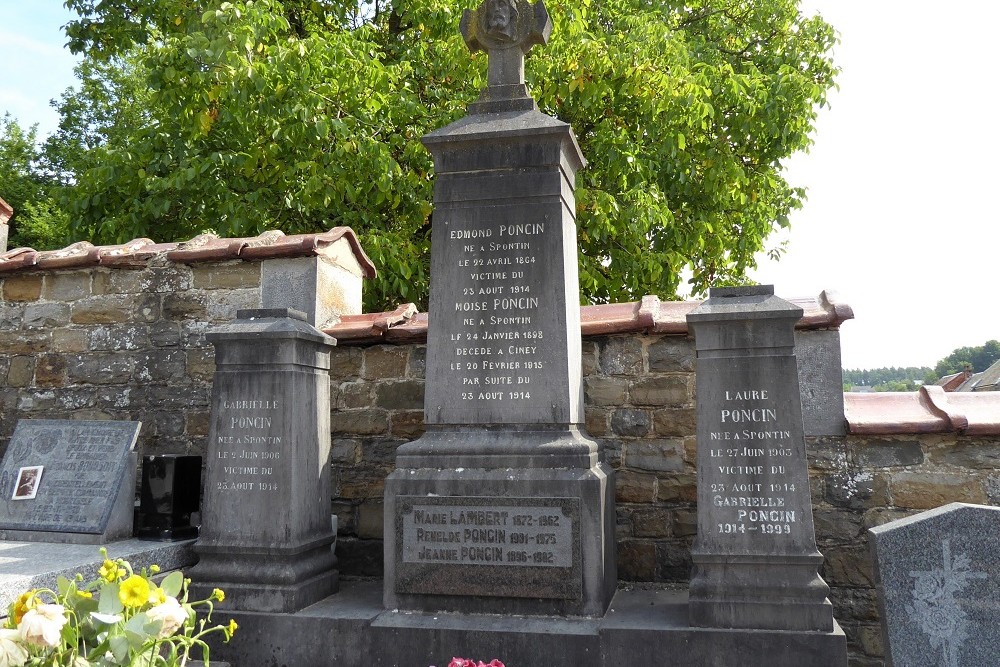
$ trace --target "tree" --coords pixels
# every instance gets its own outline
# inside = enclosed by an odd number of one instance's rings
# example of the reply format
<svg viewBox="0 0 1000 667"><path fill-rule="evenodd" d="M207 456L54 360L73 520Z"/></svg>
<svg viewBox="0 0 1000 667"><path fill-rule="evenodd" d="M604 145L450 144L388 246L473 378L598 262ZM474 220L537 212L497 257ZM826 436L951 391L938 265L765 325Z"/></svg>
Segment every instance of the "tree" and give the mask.
<svg viewBox="0 0 1000 667"><path fill-rule="evenodd" d="M991 340L978 347L963 347L955 349L952 353L940 360L936 365L934 371L938 378L961 372L968 367L974 372L983 372L1000 359L1000 341Z"/></svg>
<svg viewBox="0 0 1000 667"><path fill-rule="evenodd" d="M0 196L14 208L14 214L8 223L10 228L9 246L13 248L23 246L46 249L64 246L69 238L69 217L53 197L54 182L44 167L44 156L37 139L37 126L32 126L25 130L7 113L0 121Z"/></svg>
<svg viewBox="0 0 1000 667"><path fill-rule="evenodd" d="M426 305L433 163L418 138L459 117L484 84L485 54L469 55L456 29L463 4L453 0L368 0L361 2L158 0L147 2L68 0L81 17L66 28L73 47L95 63L131 62L146 108L138 123L109 122L88 163L75 171L75 187L65 191L77 232L107 243L136 237L179 238L210 228L227 235L255 234L274 226L288 233L320 230L336 224L353 226L382 274L368 291L365 307L383 309L405 300ZM633 300L646 293L675 296L686 268L696 294L711 285L740 283L774 229L787 226L789 212L801 205L805 193L784 180L780 161L807 147L818 107L824 103L836 72L828 53L836 38L822 18L802 16L796 0L603 0L548 0L555 27L550 44L527 59L529 84L542 109L572 124L591 166L580 175L577 191L581 287L585 301Z"/></svg>

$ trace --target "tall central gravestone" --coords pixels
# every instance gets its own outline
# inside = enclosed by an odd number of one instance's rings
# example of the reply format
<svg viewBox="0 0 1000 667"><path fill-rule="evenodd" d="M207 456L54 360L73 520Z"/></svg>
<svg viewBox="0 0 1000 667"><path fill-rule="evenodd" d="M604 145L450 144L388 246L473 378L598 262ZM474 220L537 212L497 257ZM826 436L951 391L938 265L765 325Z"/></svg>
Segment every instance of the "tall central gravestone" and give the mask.
<svg viewBox="0 0 1000 667"><path fill-rule="evenodd" d="M615 588L613 472L600 458L600 446L579 430L583 418L574 187L576 171L585 164L570 126L539 112L524 83L524 56L533 45L544 44L552 27L543 3L486 0L477 10L464 13L461 32L471 50L486 50L489 60L488 86L465 118L422 138L434 157L436 173L425 406L426 435L398 448L396 469L386 483L385 602L387 609L473 611L489 613L602 615Z"/></svg>

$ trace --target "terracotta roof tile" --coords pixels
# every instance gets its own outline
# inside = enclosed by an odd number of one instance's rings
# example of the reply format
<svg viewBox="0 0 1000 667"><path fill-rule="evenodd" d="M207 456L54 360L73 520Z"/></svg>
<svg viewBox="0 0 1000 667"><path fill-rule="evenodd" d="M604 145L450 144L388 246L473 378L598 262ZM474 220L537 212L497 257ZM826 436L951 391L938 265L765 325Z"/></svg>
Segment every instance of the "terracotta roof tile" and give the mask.
<svg viewBox="0 0 1000 667"><path fill-rule="evenodd" d="M10 219L13 215L13 209L11 205L1 198L0 199L0 224L6 224Z"/></svg>
<svg viewBox="0 0 1000 667"><path fill-rule="evenodd" d="M687 335L686 315L699 305L700 301L662 302L655 296L647 296L636 302L582 306L580 310L581 332L585 337L621 333L659 333L679 335ZM426 340L427 314L419 313L399 321L392 318L393 313L374 313L344 317L338 325L325 331L344 343L365 344L379 342L393 342L404 343ZM805 312L797 327L807 329L837 328L844 320L853 318L853 313L847 305L837 304L824 292L817 298L793 299ZM378 321L385 321L389 323L384 331L373 324Z"/></svg>
<svg viewBox="0 0 1000 667"><path fill-rule="evenodd" d="M361 247L356 235L349 227L336 227L321 233L286 235L275 229L255 237L239 238L221 238L213 234L204 234L180 243L156 243L146 238L136 239L120 245L95 246L88 242L79 242L59 250L37 252L30 248L19 248L0 254L0 273L28 270L49 270L86 267L99 265L113 267L141 267L155 256L164 255L169 262L190 263L238 259L255 260L282 257L314 256L342 238L348 242L364 276L370 278L376 276L376 269Z"/></svg>
<svg viewBox="0 0 1000 667"><path fill-rule="evenodd" d="M879 435L957 432L969 435L994 435L1000 433L1000 393L989 392L973 393L946 392L941 386L922 386L918 392L845 393L845 413L850 434Z"/></svg>

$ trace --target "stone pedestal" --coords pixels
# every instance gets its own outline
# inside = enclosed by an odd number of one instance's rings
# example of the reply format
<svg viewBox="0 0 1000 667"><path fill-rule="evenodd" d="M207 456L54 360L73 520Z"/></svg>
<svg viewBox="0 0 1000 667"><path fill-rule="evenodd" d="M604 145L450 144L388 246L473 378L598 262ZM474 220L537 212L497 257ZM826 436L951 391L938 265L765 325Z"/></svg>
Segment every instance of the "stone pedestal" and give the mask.
<svg viewBox="0 0 1000 667"><path fill-rule="evenodd" d="M388 609L524 614L602 615L610 602L616 579L614 552L613 471L600 460L599 445L579 431L583 422L574 188L575 173L584 163L569 125L531 109L469 116L423 138L434 157L437 176L433 233L424 438L398 448L397 467L386 483L385 604Z"/></svg>
<svg viewBox="0 0 1000 667"><path fill-rule="evenodd" d="M690 589L690 623L696 627L735 628L831 632L834 627L827 586L817 574L823 558L816 548L794 345L794 326L803 310L774 296L772 286L753 287L712 289L708 300L687 316L697 349L698 469L698 534L691 552L694 568Z"/></svg>
<svg viewBox="0 0 1000 667"><path fill-rule="evenodd" d="M201 562L190 573L200 593L217 586L226 592L225 607L249 611L293 612L336 591L337 578L330 505L329 349L336 342L305 322L305 314L288 309L238 311L238 320L207 334L216 349L216 372L214 381L201 535L195 546Z"/></svg>

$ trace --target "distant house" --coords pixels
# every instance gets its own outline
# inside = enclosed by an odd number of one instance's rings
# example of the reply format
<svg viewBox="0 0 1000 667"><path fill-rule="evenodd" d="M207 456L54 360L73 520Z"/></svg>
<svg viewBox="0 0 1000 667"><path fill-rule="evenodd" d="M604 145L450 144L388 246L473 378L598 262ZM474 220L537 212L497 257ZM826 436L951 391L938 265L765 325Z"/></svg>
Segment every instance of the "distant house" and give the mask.
<svg viewBox="0 0 1000 667"><path fill-rule="evenodd" d="M948 392L969 392L1000 391L1000 361L997 361L986 370L979 373L968 371L944 377L938 380L935 384L944 388Z"/></svg>

